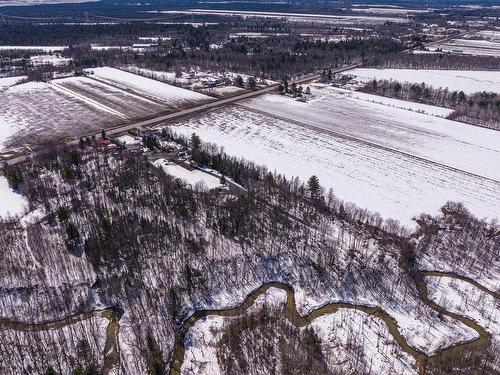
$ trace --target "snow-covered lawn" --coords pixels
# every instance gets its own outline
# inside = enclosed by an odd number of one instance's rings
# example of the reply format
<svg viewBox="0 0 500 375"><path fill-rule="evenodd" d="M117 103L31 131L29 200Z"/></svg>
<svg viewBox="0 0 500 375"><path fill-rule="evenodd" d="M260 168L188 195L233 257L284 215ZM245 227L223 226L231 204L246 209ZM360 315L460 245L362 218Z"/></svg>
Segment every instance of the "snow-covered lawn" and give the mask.
<svg viewBox="0 0 500 375"><path fill-rule="evenodd" d="M228 154L254 161L289 177L296 176L305 180L315 173L325 189L332 188L339 198L380 213L383 217L396 219L409 226L415 226L410 218L423 212L435 214L447 200L462 201L476 216L493 218L500 216L500 184L446 168L385 149L334 135L278 118L250 111L239 106L216 110L177 123L173 130L189 137L194 131L205 141L223 146ZM310 114L312 110L305 105L302 109L303 113ZM348 123L355 124L359 121L354 118ZM490 165L495 165L491 160L484 160ZM460 153L468 146L464 143Z"/></svg>
<svg viewBox="0 0 500 375"><path fill-rule="evenodd" d="M27 201L22 195L15 192L9 187L8 181L6 177L0 175L0 217L5 217L9 215L13 215L22 214L27 207Z"/></svg>
<svg viewBox="0 0 500 375"><path fill-rule="evenodd" d="M471 93L483 91L490 91L500 93L500 71L472 71L450 70L427 70L405 69L384 69L362 68L358 68L348 72L348 74L356 76L358 80L365 82L375 79L383 80L385 79L419 84L423 82L436 88L440 87L447 88L451 91L455 90L458 91L462 90L466 93Z"/></svg>
<svg viewBox="0 0 500 375"><path fill-rule="evenodd" d="M128 72L108 67L89 69L86 71L94 73L91 76L110 84L115 85L124 89L132 90L142 96L158 100L166 103L170 106L175 106L179 107L196 103L213 100L211 97L192 91L184 89Z"/></svg>
<svg viewBox="0 0 500 375"><path fill-rule="evenodd" d="M306 129L311 127L326 132L334 132L419 157L482 176L500 181L500 132L473 126L416 112L414 110L425 109L429 113L445 114L447 110L437 107L423 106L409 102L389 100L375 96L341 90L319 84L311 85L311 91L316 97L306 103L298 102L288 97L277 95L267 95L251 99L242 103L243 106L302 123ZM413 111L395 107L397 106L413 108Z"/></svg>
<svg viewBox="0 0 500 375"><path fill-rule="evenodd" d="M181 179L193 187L202 186L210 190L216 188L221 187L220 179L207 173L195 169L191 171L176 164L170 163L164 159L160 158L153 163L156 167L160 167L164 170L166 174L170 175L175 178Z"/></svg>

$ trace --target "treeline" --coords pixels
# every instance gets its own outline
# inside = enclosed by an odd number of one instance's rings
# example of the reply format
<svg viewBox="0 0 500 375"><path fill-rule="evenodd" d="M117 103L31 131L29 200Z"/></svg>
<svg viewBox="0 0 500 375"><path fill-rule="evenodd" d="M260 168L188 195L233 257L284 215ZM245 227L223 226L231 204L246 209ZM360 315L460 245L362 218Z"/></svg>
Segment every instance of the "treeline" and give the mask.
<svg viewBox="0 0 500 375"><path fill-rule="evenodd" d="M373 80L358 90L358 91L389 97L412 101L454 109L454 111L447 118L475 125L476 125L500 130L500 97L497 93L491 92L480 92L472 94L466 94L462 91L450 91L446 88L436 88L430 85L423 83L419 84L403 83L391 80Z"/></svg>
<svg viewBox="0 0 500 375"><path fill-rule="evenodd" d="M500 67L500 58L488 56L473 56L463 55L441 54L423 54L401 53L389 53L380 58L374 58L366 65L382 68L397 68L420 69L434 69L477 70L498 70Z"/></svg>
<svg viewBox="0 0 500 375"><path fill-rule="evenodd" d="M317 180L317 176L312 176L307 182L301 181L297 178L289 179L283 175L269 172L266 168L245 160L227 155L222 148L210 143L202 143L195 133L189 138L175 133L169 128L164 128L161 133L168 139L190 148L192 158L197 164L215 169L226 176L241 184L255 193L255 197L261 196L270 202L290 202L289 208L302 204L309 205L323 214L331 215L356 225L361 224L376 231L381 230L392 235L403 237L409 234L408 230L396 221L389 218L385 220L377 213L371 212L366 209L362 209L351 203L346 203L338 199L334 194L333 190L325 191L320 187L311 189L311 184L320 185L321 181ZM304 210L305 214L311 210Z"/></svg>
<svg viewBox="0 0 500 375"><path fill-rule="evenodd" d="M258 77L267 77L278 80L285 76L300 75L322 69L338 67L354 63L371 63L373 59L382 58L383 54L403 49L402 44L388 39L360 39L338 42L304 42L293 36L273 36L263 39L237 38L221 44L218 48L209 48L210 39L201 29L196 32L190 32L181 38L175 39L154 50L138 53L134 51L121 50L95 51L88 45L73 46L63 54L67 57L72 57L78 69L108 65L112 66L131 65L156 70L187 70L194 68L217 72L238 72Z"/></svg>

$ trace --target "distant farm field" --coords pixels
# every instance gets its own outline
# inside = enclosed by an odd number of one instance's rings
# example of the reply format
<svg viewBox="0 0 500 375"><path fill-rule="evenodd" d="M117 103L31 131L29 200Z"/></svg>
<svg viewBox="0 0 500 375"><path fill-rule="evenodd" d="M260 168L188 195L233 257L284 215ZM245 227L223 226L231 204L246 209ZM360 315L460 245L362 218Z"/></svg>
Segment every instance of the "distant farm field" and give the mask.
<svg viewBox="0 0 500 375"><path fill-rule="evenodd" d="M416 83L418 84L423 83L437 88L441 87L446 88L451 91L458 91L462 90L466 93L471 93L484 91L488 91L500 93L500 71L475 71L453 70L426 70L404 69L383 69L359 68L348 72L362 82L367 82L374 79L381 80L392 80L401 82Z"/></svg>

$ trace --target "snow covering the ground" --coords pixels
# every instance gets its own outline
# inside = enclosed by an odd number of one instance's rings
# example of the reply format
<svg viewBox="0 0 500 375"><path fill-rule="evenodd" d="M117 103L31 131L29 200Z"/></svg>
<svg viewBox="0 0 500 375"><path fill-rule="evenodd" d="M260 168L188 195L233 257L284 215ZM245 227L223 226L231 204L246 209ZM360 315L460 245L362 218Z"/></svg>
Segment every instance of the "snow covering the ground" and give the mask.
<svg viewBox="0 0 500 375"><path fill-rule="evenodd" d="M34 66L45 65L62 66L71 64L72 58L61 57L60 55L37 55L35 56L31 56L30 59Z"/></svg>
<svg viewBox="0 0 500 375"><path fill-rule="evenodd" d="M402 82L416 83L419 84L423 82L436 88L442 87L446 87L451 91L458 91L462 90L466 93L471 93L483 91L490 91L500 93L500 71L472 71L450 70L427 70L405 69L385 69L363 68L358 68L348 72L349 75L353 75L363 82L367 82L374 79L382 80L387 79Z"/></svg>
<svg viewBox="0 0 500 375"><path fill-rule="evenodd" d="M498 41L470 39L454 39L441 43L435 44L428 50L435 51L450 52L450 53L481 56L489 56L500 57L500 44Z"/></svg>
<svg viewBox="0 0 500 375"><path fill-rule="evenodd" d="M214 100L208 96L151 79L121 70L108 67L100 67L102 68L87 69L88 72L93 72L94 76L111 84L117 85L126 89L131 89L140 94L152 97L162 101L168 102L169 104L174 103L178 105L203 101Z"/></svg>
<svg viewBox="0 0 500 375"><path fill-rule="evenodd" d="M353 24L357 23L362 24L383 24L387 22L402 23L408 22L407 19L399 17L372 16L360 15L361 16L347 15L334 15L316 14L296 13L274 12L246 11L241 11L205 9L190 9L186 10L179 10L161 11L161 13L172 14L202 14L226 16L255 17L274 18L285 19L289 21L308 22L331 23L346 23Z"/></svg>
<svg viewBox="0 0 500 375"><path fill-rule="evenodd" d="M25 144L33 145L42 143L49 140L55 140L65 137L88 133L94 130L99 131L103 128L112 125L123 119L116 111L109 110L103 105L69 91L60 86L57 79L54 84L42 82L29 82L9 87L2 91L0 103L0 150L9 146L19 146Z"/></svg>
<svg viewBox="0 0 500 375"><path fill-rule="evenodd" d="M453 111L452 109L419 103L386 97L349 90L344 90L339 88L334 90L349 97L370 102L384 105L397 108L404 109L416 112L435 116L445 118L450 115Z"/></svg>
<svg viewBox="0 0 500 375"><path fill-rule="evenodd" d="M181 370L181 374L211 375L222 373L217 358L217 344L222 337L222 330L225 322L231 319L218 316L209 316L205 319L200 320L190 329L185 342L189 343L186 347L184 361ZM286 302L287 296L283 290L275 288L271 288L256 299L254 303L246 312L249 313L256 311L264 305L275 307L283 306Z"/></svg>
<svg viewBox="0 0 500 375"><path fill-rule="evenodd" d="M27 76L16 76L14 77L10 77L0 78L0 89L9 87L14 85L23 80L27 78Z"/></svg>
<svg viewBox="0 0 500 375"><path fill-rule="evenodd" d="M494 297L471 284L462 280L449 277L441 277L427 276L425 277L428 288L429 297L436 303L450 311L472 318L482 326L493 334L500 340L500 301L497 301Z"/></svg>
<svg viewBox="0 0 500 375"><path fill-rule="evenodd" d="M193 187L202 185L210 190L211 189L218 188L222 186L220 183L220 179L207 173L195 169L191 171L176 164L170 163L166 160L162 158L160 158L153 163L156 167L160 167L164 170L166 174L170 175L175 178L178 178L185 181L185 182Z"/></svg>
<svg viewBox="0 0 500 375"><path fill-rule="evenodd" d="M0 50L13 50L34 51L39 51L48 53L51 52L61 51L69 47L65 46L0 46Z"/></svg>
<svg viewBox="0 0 500 375"><path fill-rule="evenodd" d="M130 145L139 144L141 141L141 139L126 134L116 138L117 141L121 142L126 145Z"/></svg>
<svg viewBox="0 0 500 375"><path fill-rule="evenodd" d="M217 87L205 89L204 92L209 95L220 96L230 95L233 94L240 93L246 89L234 86L223 86L221 87Z"/></svg>
<svg viewBox="0 0 500 375"><path fill-rule="evenodd" d="M358 93L350 95L347 90L340 90L320 84L311 85L311 91L316 98L305 103L280 95L267 95L254 98L241 103L245 107L265 112L283 118L303 123L305 129L314 128L324 132L331 132L351 137L439 163L500 182L500 132L406 110L354 98ZM429 111L441 112L440 107Z"/></svg>
<svg viewBox="0 0 500 375"><path fill-rule="evenodd" d="M342 309L333 314L323 316L313 321L311 326L320 338L327 362L333 369L343 369L350 373L348 366L356 361L345 348L354 345L360 345L365 359L369 368L375 370L377 375L408 374L417 374L414 358L402 350L399 345L390 334L384 321L356 310Z"/></svg>
<svg viewBox="0 0 500 375"><path fill-rule="evenodd" d="M343 302L368 306L379 306L395 319L399 328L400 333L405 337L409 345L422 351L429 355L433 354L438 350L461 341L466 341L477 337L477 333L462 323L448 317L437 317L434 311L424 305L420 300L416 301L411 299L405 301L406 305L401 306L385 303L382 301L375 301L367 295L357 295L356 297L340 300ZM296 299L297 309L300 314L304 315L317 308L338 299L334 299L328 295L314 295L309 291L298 288L296 291ZM401 293L401 289L394 292Z"/></svg>
<svg viewBox="0 0 500 375"><path fill-rule="evenodd" d="M10 188L8 181L6 177L0 175L0 217L4 218L10 215L15 215L22 214L27 207L28 203L26 199L22 195L15 192Z"/></svg>
<svg viewBox="0 0 500 375"><path fill-rule="evenodd" d="M441 206L448 200L461 201L474 214L480 217L500 217L500 184L391 151L317 130L317 128L306 128L293 122L250 111L240 106L215 110L177 123L173 130L188 137L195 131L204 141L223 146L228 154L254 161L289 177L296 176L305 181L314 173L318 176L323 187L327 189L332 188L339 198L380 213L383 217L396 219L406 225L413 227L412 217L422 213L437 214ZM305 113L312 113L307 105L301 109ZM351 118L351 124L358 121ZM493 160L485 160L491 165Z"/></svg>
<svg viewBox="0 0 500 375"><path fill-rule="evenodd" d="M492 334L493 341L500 345L500 301L495 299L489 294L483 291L471 284L465 281L448 277L426 277L429 296L434 302L452 312L471 318ZM496 366L500 368L500 361L497 360Z"/></svg>

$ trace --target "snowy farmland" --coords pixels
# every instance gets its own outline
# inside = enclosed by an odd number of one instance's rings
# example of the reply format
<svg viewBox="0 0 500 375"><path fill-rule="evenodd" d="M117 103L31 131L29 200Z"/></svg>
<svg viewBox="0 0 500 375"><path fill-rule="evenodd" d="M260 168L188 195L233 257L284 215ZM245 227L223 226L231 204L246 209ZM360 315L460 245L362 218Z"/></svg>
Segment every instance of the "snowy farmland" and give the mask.
<svg viewBox="0 0 500 375"><path fill-rule="evenodd" d="M433 51L440 50L438 51L460 54L480 56L489 56L500 57L500 42L492 40L464 39L453 39L446 42L438 44L434 44L430 50Z"/></svg>
<svg viewBox="0 0 500 375"><path fill-rule="evenodd" d="M131 90L141 96L167 104L170 106L180 108L194 103L207 102L215 99L208 96L151 79L121 70L107 67L87 70L91 73L91 77L111 85L117 87L127 90Z"/></svg>
<svg viewBox="0 0 500 375"><path fill-rule="evenodd" d="M248 159L290 177L295 176L305 180L315 173L325 189L332 188L339 198L380 213L383 217L396 219L406 225L413 226L412 217L424 212L435 214L447 200L461 201L478 217L498 217L500 204L500 183L466 173L387 149L333 134L314 127L305 127L299 123L238 106L229 108L219 109L177 123L173 130L188 136L195 131L205 141L223 146L228 154ZM301 112L309 114L314 110L303 107ZM462 143L461 153L470 146ZM488 165L499 165L491 160L486 160ZM351 117L350 124L357 123L356 117ZM401 137L408 131L400 127ZM414 147L422 147L416 141Z"/></svg>
<svg viewBox="0 0 500 375"><path fill-rule="evenodd" d="M297 121L306 128L333 133L338 135L352 137L358 140L412 155L481 176L500 181L500 169L496 167L500 162L500 132L479 128L419 112L424 110L428 113L444 115L449 114L449 110L430 106L423 107L419 104L337 89L323 85L317 84L310 87L315 98L306 103L298 102L288 97L276 95L267 95L251 99L243 103L246 108L262 111L273 116L277 116L286 120Z"/></svg>
<svg viewBox="0 0 500 375"><path fill-rule="evenodd" d="M383 80L392 80L402 82L415 83L419 84L423 82L436 88L447 88L451 91L455 90L458 91L462 90L466 93L471 93L485 91L500 92L500 71L474 71L452 70L425 70L403 69L386 69L358 68L348 72L362 82L367 82L374 79Z"/></svg>
<svg viewBox="0 0 500 375"><path fill-rule="evenodd" d="M205 95L179 88L160 82L111 68L98 68L96 74L89 77L75 77L53 80L49 82L31 82L15 85L22 77L0 79L1 98L0 105L0 150L25 144L35 145L49 141L56 141L67 137L83 135L106 128L161 113L169 113L215 99ZM98 79L92 78L99 75Z"/></svg>

